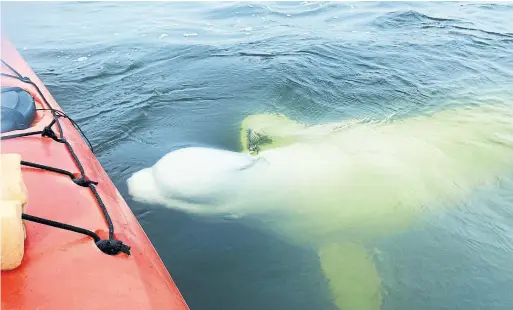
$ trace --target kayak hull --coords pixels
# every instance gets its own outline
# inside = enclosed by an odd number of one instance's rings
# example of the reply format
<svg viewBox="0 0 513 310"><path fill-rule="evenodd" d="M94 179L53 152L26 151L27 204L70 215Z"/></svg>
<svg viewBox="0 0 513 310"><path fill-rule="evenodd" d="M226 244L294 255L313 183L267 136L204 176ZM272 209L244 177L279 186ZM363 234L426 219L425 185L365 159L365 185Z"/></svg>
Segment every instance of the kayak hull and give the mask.
<svg viewBox="0 0 513 310"><path fill-rule="evenodd" d="M22 263L17 269L1 272L2 309L183 309L189 308L159 256L128 206L93 153L69 120L60 118L64 136L74 149L89 179L98 182L96 188L108 211L115 228L115 239L120 240L131 247L131 255L124 254L108 255L99 250L91 237L52 227L25 221L26 232L25 251ZM108 238L108 227L97 201L89 188L78 186L68 176L34 168L23 167L22 172L28 195L25 213L95 231L103 240ZM1 153L19 153L24 161L33 162L70 171L79 176L79 170L66 146L49 138L36 135L1 141ZM54 109L62 110L44 85L6 37L2 35L1 58L22 75L34 82ZM35 98L36 108L48 108L33 86L13 78L2 76L1 82L2 86L21 87ZM38 111L32 128L5 133L1 136L41 130L54 119L50 111ZM1 71L6 74L14 74L11 70L2 64Z"/></svg>

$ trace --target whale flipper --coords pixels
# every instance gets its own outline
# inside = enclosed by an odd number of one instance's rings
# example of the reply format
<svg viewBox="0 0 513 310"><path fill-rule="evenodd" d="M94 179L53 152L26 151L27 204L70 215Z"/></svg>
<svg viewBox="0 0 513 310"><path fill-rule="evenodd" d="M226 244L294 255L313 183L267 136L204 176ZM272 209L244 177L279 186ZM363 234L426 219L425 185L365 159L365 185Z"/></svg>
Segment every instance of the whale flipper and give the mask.
<svg viewBox="0 0 513 310"><path fill-rule="evenodd" d="M371 257L362 245L355 243L331 243L320 248L318 253L320 260L322 270L329 283L330 290L336 305L339 309L348 310L379 310L381 306L381 280Z"/></svg>

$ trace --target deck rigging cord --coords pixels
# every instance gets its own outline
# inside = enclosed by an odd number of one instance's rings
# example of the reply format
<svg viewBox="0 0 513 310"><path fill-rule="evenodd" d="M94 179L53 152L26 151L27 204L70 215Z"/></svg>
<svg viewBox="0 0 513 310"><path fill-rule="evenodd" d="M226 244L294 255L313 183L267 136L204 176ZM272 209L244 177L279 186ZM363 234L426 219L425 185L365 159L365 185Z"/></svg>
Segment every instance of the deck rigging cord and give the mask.
<svg viewBox="0 0 513 310"><path fill-rule="evenodd" d="M110 255L117 255L120 251L130 256L130 247L121 241L114 238L114 226L107 209L95 187L98 183L87 178L85 171L78 157L74 151L70 143L65 139L62 127L58 118L67 118L73 126L77 129L87 142L93 154L93 149L91 144L76 122L69 117L62 111L53 108L36 84L27 77L22 76L18 71L2 59L0 59L1 63L5 65L14 75L1 72L1 76L15 79L27 84L32 85L48 108L37 109L35 110L47 111L51 112L53 119L43 130L10 135L1 136L0 140L4 140L41 134L42 137L48 137L59 143L65 144L74 161L80 172L80 177L76 177L72 172L58 168L36 163L21 161L22 165L38 169L42 169L69 176L75 184L84 187L88 187L93 194L101 210L109 228L109 235L108 239L102 239L94 232L86 229L67 224L22 213L22 219L45 225L79 233L89 236L93 239L98 248L104 253ZM52 129L53 125L57 125L58 131L58 136Z"/></svg>

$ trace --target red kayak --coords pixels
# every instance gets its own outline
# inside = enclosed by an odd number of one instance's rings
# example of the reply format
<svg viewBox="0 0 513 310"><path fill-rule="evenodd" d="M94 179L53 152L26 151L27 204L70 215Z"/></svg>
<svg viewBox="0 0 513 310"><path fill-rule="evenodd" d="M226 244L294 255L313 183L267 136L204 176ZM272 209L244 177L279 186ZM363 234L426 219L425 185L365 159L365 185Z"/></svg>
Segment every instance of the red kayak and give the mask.
<svg viewBox="0 0 513 310"><path fill-rule="evenodd" d="M3 34L1 42L2 129L1 154L17 153L21 155L22 175L28 196L23 216L26 232L23 258L19 266L11 270L3 270L1 274L1 309L184 309L189 308L160 258L139 223L98 161L72 120L68 118L43 84Z"/></svg>

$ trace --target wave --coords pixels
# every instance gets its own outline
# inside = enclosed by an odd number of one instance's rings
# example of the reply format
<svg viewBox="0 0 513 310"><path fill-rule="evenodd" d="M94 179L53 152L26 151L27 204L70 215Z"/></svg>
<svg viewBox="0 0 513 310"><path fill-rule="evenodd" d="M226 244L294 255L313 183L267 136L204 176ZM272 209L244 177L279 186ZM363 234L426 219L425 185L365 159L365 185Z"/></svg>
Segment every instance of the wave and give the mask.
<svg viewBox="0 0 513 310"><path fill-rule="evenodd" d="M252 4L238 3L226 3L218 4L202 15L207 18L222 20L231 17L235 17L239 18L253 16L264 16L287 17L302 17L319 15L338 8L339 4L335 3L319 2L310 2L305 1L301 2L274 2L262 4L250 3Z"/></svg>
<svg viewBox="0 0 513 310"><path fill-rule="evenodd" d="M436 25L448 23L469 23L458 20L447 18L442 18L429 16L413 10L407 11L399 11L388 13L384 15L380 16L374 20L374 24L379 28L383 29L403 27L406 27L414 25Z"/></svg>

